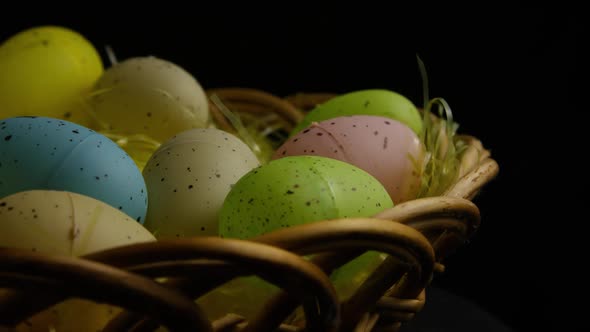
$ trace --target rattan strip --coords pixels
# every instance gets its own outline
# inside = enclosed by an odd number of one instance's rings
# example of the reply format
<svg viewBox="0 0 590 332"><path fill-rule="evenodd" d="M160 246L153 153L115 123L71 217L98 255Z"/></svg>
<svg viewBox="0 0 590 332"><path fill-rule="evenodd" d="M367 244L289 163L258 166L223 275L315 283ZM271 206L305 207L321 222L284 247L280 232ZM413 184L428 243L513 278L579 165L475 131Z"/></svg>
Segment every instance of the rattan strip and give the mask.
<svg viewBox="0 0 590 332"><path fill-rule="evenodd" d="M126 307L139 312L144 312L176 331L212 331L210 324L198 306L193 302L174 291L158 284L152 280L114 268L104 264L73 258L58 256L48 256L17 249L0 249L0 286L4 287L33 288L37 289L48 286L55 291L73 296L89 298L98 301Z"/></svg>
<svg viewBox="0 0 590 332"><path fill-rule="evenodd" d="M405 263L399 266L406 270L409 265L420 266L415 270L422 272L424 285L429 281L433 268L434 254L426 239L417 231L407 226L382 220L371 220L371 224L365 220L341 219L299 226L280 232L260 237L255 240L286 248L299 254L309 254L326 250L354 248L364 248L359 253L368 250L381 250L393 256L401 257ZM291 301L284 310L279 302L266 306L268 311L263 310L260 317L267 317L251 322L245 330L260 331L272 330L298 305L299 301ZM387 282L384 289L390 286L393 282ZM353 256L341 262L343 263L354 257ZM354 235L357 239L351 240ZM223 281L230 279L225 277ZM283 312L282 316L279 312Z"/></svg>

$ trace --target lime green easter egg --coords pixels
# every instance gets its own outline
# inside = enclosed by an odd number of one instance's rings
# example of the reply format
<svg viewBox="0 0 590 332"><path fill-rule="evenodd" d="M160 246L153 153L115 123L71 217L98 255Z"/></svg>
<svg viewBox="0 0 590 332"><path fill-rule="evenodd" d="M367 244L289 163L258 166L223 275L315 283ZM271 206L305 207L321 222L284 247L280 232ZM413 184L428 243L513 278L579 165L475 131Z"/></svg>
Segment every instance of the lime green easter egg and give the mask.
<svg viewBox="0 0 590 332"><path fill-rule="evenodd" d="M420 134L422 127L422 121L421 116L416 107L411 101L401 94L392 91L380 89L372 89L352 92L335 97L311 110L299 124L292 130L291 134L294 135L310 125L313 122L318 122L342 116L359 115L370 115L387 117L401 122L411 128L416 134Z"/></svg>
<svg viewBox="0 0 590 332"><path fill-rule="evenodd" d="M372 176L353 165L334 159L315 156L293 156L274 160L249 172L235 184L226 198L220 214L220 235L224 237L247 239L279 229L323 220L343 218L369 217L393 206L392 201L384 187ZM383 259L382 255L375 252L367 252L337 270L332 279L341 298L349 297L358 286Z"/></svg>
<svg viewBox="0 0 590 332"><path fill-rule="evenodd" d="M225 237L246 239L286 227L304 224L315 221L339 218L368 217L394 205L381 184L372 176L353 165L330 158L311 156L293 156L275 160L248 173L235 184L225 200L220 217L220 234Z"/></svg>
<svg viewBox="0 0 590 332"><path fill-rule="evenodd" d="M92 120L85 110L84 97L103 73L103 66L100 56L94 46L78 32L63 27L53 26L41 26L19 32L0 45L0 118L7 118L17 116L45 116L64 119L86 126L90 124Z"/></svg>

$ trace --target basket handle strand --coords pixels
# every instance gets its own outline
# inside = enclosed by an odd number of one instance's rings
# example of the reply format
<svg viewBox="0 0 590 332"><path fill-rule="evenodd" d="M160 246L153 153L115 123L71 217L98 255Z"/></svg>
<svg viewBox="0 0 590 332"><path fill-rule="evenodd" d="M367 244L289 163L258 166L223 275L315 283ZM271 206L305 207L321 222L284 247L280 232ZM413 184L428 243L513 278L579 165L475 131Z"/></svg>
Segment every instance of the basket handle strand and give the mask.
<svg viewBox="0 0 590 332"><path fill-rule="evenodd" d="M417 281L416 285L406 285L418 287L418 293L426 286L432 275L434 264L434 253L427 239L417 231L408 226L379 219L339 219L298 226L300 228L306 228L306 232L293 232L289 229L280 230L261 236L256 239L277 245L286 246L290 250L303 254L309 254L312 248L314 253L328 250L339 252L346 249L354 249L358 250L357 254L370 250L382 251L402 261L405 272L409 269ZM273 305L250 322L244 331L269 331L284 319L284 315L292 312L295 308L296 303L289 299L289 294L279 295L273 301ZM356 316L343 316L343 327L353 325L357 318ZM320 257L313 261L324 268ZM324 263L331 262L331 259L324 259ZM391 286L390 280L384 282Z"/></svg>
<svg viewBox="0 0 590 332"><path fill-rule="evenodd" d="M59 293L66 293L76 297L84 297L115 305L127 307L140 312L144 312L157 319L175 331L212 331L206 316L196 304L175 291L162 286L147 278L120 270L104 264L68 257L43 255L20 249L0 249L0 286L27 289L33 288L37 289L50 288Z"/></svg>
<svg viewBox="0 0 590 332"><path fill-rule="evenodd" d="M86 256L84 260L97 259L116 261L118 266L122 263L138 265L156 261L164 261L168 263L168 270L173 274L183 273L193 276L203 272L202 265L198 264L194 270L191 263L192 259L205 257L230 261L247 268L256 270L262 278L288 289L295 294L301 294L308 298L318 299L312 303L315 310L319 310L315 316L323 320L314 322L311 318L309 323L317 325L322 331L334 331L337 327L339 320L339 307L335 293L329 280L317 267L294 254L278 248L263 244L249 241L213 238L201 238L197 240L183 239L137 244L104 251L93 255ZM160 269L156 263L153 268ZM300 290L302 283L304 291Z"/></svg>

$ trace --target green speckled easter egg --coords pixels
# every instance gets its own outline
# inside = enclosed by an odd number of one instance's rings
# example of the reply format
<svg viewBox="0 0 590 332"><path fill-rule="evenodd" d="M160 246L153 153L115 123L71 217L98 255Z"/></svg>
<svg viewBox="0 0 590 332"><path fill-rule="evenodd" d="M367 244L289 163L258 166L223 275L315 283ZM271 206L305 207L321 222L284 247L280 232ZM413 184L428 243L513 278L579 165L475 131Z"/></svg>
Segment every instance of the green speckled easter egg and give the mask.
<svg viewBox="0 0 590 332"><path fill-rule="evenodd" d="M314 122L318 122L342 116L361 115L370 115L387 117L398 121L406 125L413 130L415 134L420 134L423 125L421 116L416 107L408 98L396 92L382 89L369 89L351 92L333 98L311 110L299 124L291 131L291 135L296 134L310 125Z"/></svg>
<svg viewBox="0 0 590 332"><path fill-rule="evenodd" d="M385 209L392 207L393 203L384 187L372 176L353 165L334 159L315 156L294 156L274 160L249 172L236 183L226 198L220 214L220 235L224 237L247 239L282 228L324 220L341 218L370 217ZM376 266L382 259L378 253L368 252L336 271L334 275L335 286L341 297L347 298L367 275L367 270Z"/></svg>
<svg viewBox="0 0 590 332"><path fill-rule="evenodd" d="M220 234L225 237L236 238L249 238L281 228L298 225L320 220L353 217L368 217L394 205L381 184L372 176L353 165L330 158L311 156L295 156L278 159L249 172L236 183L225 200L220 217Z"/></svg>

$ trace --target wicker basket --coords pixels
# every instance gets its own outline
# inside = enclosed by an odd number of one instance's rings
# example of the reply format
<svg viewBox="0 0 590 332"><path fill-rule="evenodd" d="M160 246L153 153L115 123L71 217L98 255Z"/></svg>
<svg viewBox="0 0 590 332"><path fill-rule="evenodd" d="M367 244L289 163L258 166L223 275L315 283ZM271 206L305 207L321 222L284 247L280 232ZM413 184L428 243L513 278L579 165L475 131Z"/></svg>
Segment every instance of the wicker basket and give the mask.
<svg viewBox="0 0 590 332"><path fill-rule="evenodd" d="M0 297L0 326L10 327L70 297L78 297L126 308L106 325L103 331L152 331L161 324L176 331L397 331L403 322L411 320L423 306L427 297L425 290L436 272L442 272L444 259L463 244L476 230L480 221L479 209L471 200L498 172L498 165L475 137L463 136L469 147L462 155L461 173L458 181L441 196L417 199L400 204L371 218L329 220L276 231L248 241L212 237L170 240L126 246L78 258L56 257L10 248L0 249L0 288L8 288ZM254 318L247 321L241 316L228 312L225 317L211 322L193 300L234 278L253 274L282 287L282 292L271 298ZM301 94L280 98L262 91L236 88L210 90L209 94L216 94L232 109L240 112L277 114L276 120L291 127L303 118L302 112L334 96L330 94ZM381 251L389 256L347 301L340 303L328 276L331 271L368 250ZM218 126L230 132L233 128L213 103L212 113ZM303 308L301 319L288 319L296 308ZM302 258L316 252L312 261Z"/></svg>

